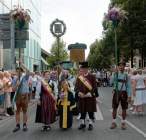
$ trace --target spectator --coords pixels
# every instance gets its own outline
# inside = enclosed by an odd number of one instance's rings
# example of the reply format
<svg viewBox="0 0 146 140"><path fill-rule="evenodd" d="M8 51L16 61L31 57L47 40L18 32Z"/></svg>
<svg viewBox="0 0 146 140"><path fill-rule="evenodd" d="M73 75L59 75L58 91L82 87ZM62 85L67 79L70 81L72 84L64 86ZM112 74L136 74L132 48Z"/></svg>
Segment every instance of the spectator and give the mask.
<svg viewBox="0 0 146 140"><path fill-rule="evenodd" d="M0 100L1 98L0 102L0 106L1 104L3 109L4 106L3 101L4 94L3 87L4 87L3 80L3 76L4 78L3 72L0 72ZM0 120L2 120L2 117L0 115Z"/></svg>
<svg viewBox="0 0 146 140"><path fill-rule="evenodd" d="M4 80L3 78L4 84L4 88L5 102L5 114L6 116L13 115L14 115L12 108L11 99L12 85L12 81L11 74L9 72L5 71L4 74Z"/></svg>

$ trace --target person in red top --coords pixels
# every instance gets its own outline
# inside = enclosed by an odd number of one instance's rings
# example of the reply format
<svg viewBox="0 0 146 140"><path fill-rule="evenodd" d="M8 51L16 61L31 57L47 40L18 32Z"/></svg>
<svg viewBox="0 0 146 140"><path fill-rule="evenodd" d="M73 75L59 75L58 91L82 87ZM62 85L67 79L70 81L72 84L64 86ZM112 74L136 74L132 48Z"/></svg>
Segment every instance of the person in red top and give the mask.
<svg viewBox="0 0 146 140"><path fill-rule="evenodd" d="M51 126L50 125L56 121L56 100L54 95L53 95L51 87L50 87L45 78L38 77L38 83L37 83L35 99L37 100L37 104L36 115L35 122L37 123L41 123L43 124L42 129L42 131L47 131L51 129ZM47 73L46 71L45 76Z"/></svg>

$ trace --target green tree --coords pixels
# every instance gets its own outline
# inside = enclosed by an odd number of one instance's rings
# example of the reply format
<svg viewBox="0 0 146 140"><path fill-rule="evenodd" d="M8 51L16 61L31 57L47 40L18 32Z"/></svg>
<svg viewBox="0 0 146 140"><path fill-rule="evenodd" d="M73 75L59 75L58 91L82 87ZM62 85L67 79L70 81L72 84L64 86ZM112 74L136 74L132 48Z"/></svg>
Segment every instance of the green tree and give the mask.
<svg viewBox="0 0 146 140"><path fill-rule="evenodd" d="M143 51L140 52L144 52L140 55L144 55L146 50L144 46L146 45L146 13L145 15L146 0L111 0L111 5L115 5L120 6L125 10L126 10L128 14L127 18L128 20L123 23L118 27L118 31L117 35L118 39L118 46L120 54L124 55L127 59L128 60L131 56L131 60L132 60L134 53L134 49L138 49ZM110 28L107 29L106 26L107 25L105 21L104 20L103 25L103 26L106 31L104 32L108 33L106 32L111 33ZM105 33L105 38L108 38L109 36L108 37Z"/></svg>
<svg viewBox="0 0 146 140"><path fill-rule="evenodd" d="M146 54L146 13L145 15L146 7L146 0L111 0L111 4L109 4L113 6L116 5L122 7L123 10L127 11L128 15L127 16L127 20L118 25L117 34L118 54L118 61L123 57L128 61L130 57L132 62L135 49L139 49L143 58L146 57L146 56L143 55ZM115 54L114 51L115 42L114 41L114 32L112 27L110 23L109 22L108 24L106 20L103 20L103 37L102 39L91 44L90 51L88 58L89 63L92 68L102 68L109 67L110 64L114 63L113 59Z"/></svg>
<svg viewBox="0 0 146 140"><path fill-rule="evenodd" d="M59 41L59 46L58 48L57 40L55 40L55 41L52 45L50 53L51 54L48 58L48 63L49 63L51 67L55 65L54 64L58 63L56 62L64 61L68 59L68 55L65 42L62 40Z"/></svg>
<svg viewBox="0 0 146 140"><path fill-rule="evenodd" d="M110 49L106 47L103 41L103 40L98 41L96 40L90 47L90 52L88 58L89 64L91 68L95 69L110 68L112 58L111 60L112 57L111 54L108 53L107 49Z"/></svg>

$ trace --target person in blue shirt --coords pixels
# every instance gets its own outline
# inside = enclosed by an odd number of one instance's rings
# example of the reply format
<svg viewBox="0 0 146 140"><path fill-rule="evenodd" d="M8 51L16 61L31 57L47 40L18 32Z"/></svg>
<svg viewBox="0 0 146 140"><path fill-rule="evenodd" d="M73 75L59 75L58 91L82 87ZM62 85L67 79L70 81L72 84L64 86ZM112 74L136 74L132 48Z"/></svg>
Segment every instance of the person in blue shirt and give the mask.
<svg viewBox="0 0 146 140"><path fill-rule="evenodd" d="M14 132L16 132L20 130L20 113L22 109L23 115L23 131L27 131L28 130L27 125L27 117L28 119L27 113L29 98L29 88L30 84L29 75L28 69L26 73L25 74L23 69L27 69L25 68L18 67L16 70L17 72L17 89L13 99L16 104L16 112L15 116L16 122L16 126L13 131Z"/></svg>
<svg viewBox="0 0 146 140"><path fill-rule="evenodd" d="M126 125L125 121L126 117L126 111L128 108L128 99L130 99L131 93L131 85L130 80L128 76L124 71L125 67L125 62L121 62L123 61L119 62L118 66L118 70L114 73L112 77L113 89L113 93L112 106L113 110L112 114L113 120L110 128L113 129L115 129L117 126L116 121L117 111L119 104L121 104L122 110L122 116L121 129L125 130L126 129Z"/></svg>

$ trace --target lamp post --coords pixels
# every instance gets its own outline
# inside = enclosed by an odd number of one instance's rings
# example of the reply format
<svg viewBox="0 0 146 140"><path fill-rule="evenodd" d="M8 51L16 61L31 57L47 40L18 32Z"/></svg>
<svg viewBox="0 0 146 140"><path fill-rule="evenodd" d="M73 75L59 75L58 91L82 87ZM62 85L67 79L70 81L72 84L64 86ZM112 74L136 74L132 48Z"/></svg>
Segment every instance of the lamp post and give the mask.
<svg viewBox="0 0 146 140"><path fill-rule="evenodd" d="M115 7L117 6L113 7L112 5L108 11L108 13L105 18L112 23L113 31L114 29L115 41L114 39L115 45L115 58L116 72L117 70L118 62L118 54L117 39L117 29L119 24L126 19L127 19L126 14L127 14L126 11L125 11L119 7ZM116 93L118 90L118 72L117 72L116 73L115 87ZM118 100L118 95L117 97L117 102Z"/></svg>
<svg viewBox="0 0 146 140"><path fill-rule="evenodd" d="M59 85L59 56L60 58L59 47L60 37L64 35L66 31L66 25L65 24L62 20L56 19L51 23L50 28L50 30L53 36L56 37L57 41L57 74L58 88L58 95L59 93L59 88L60 90Z"/></svg>

